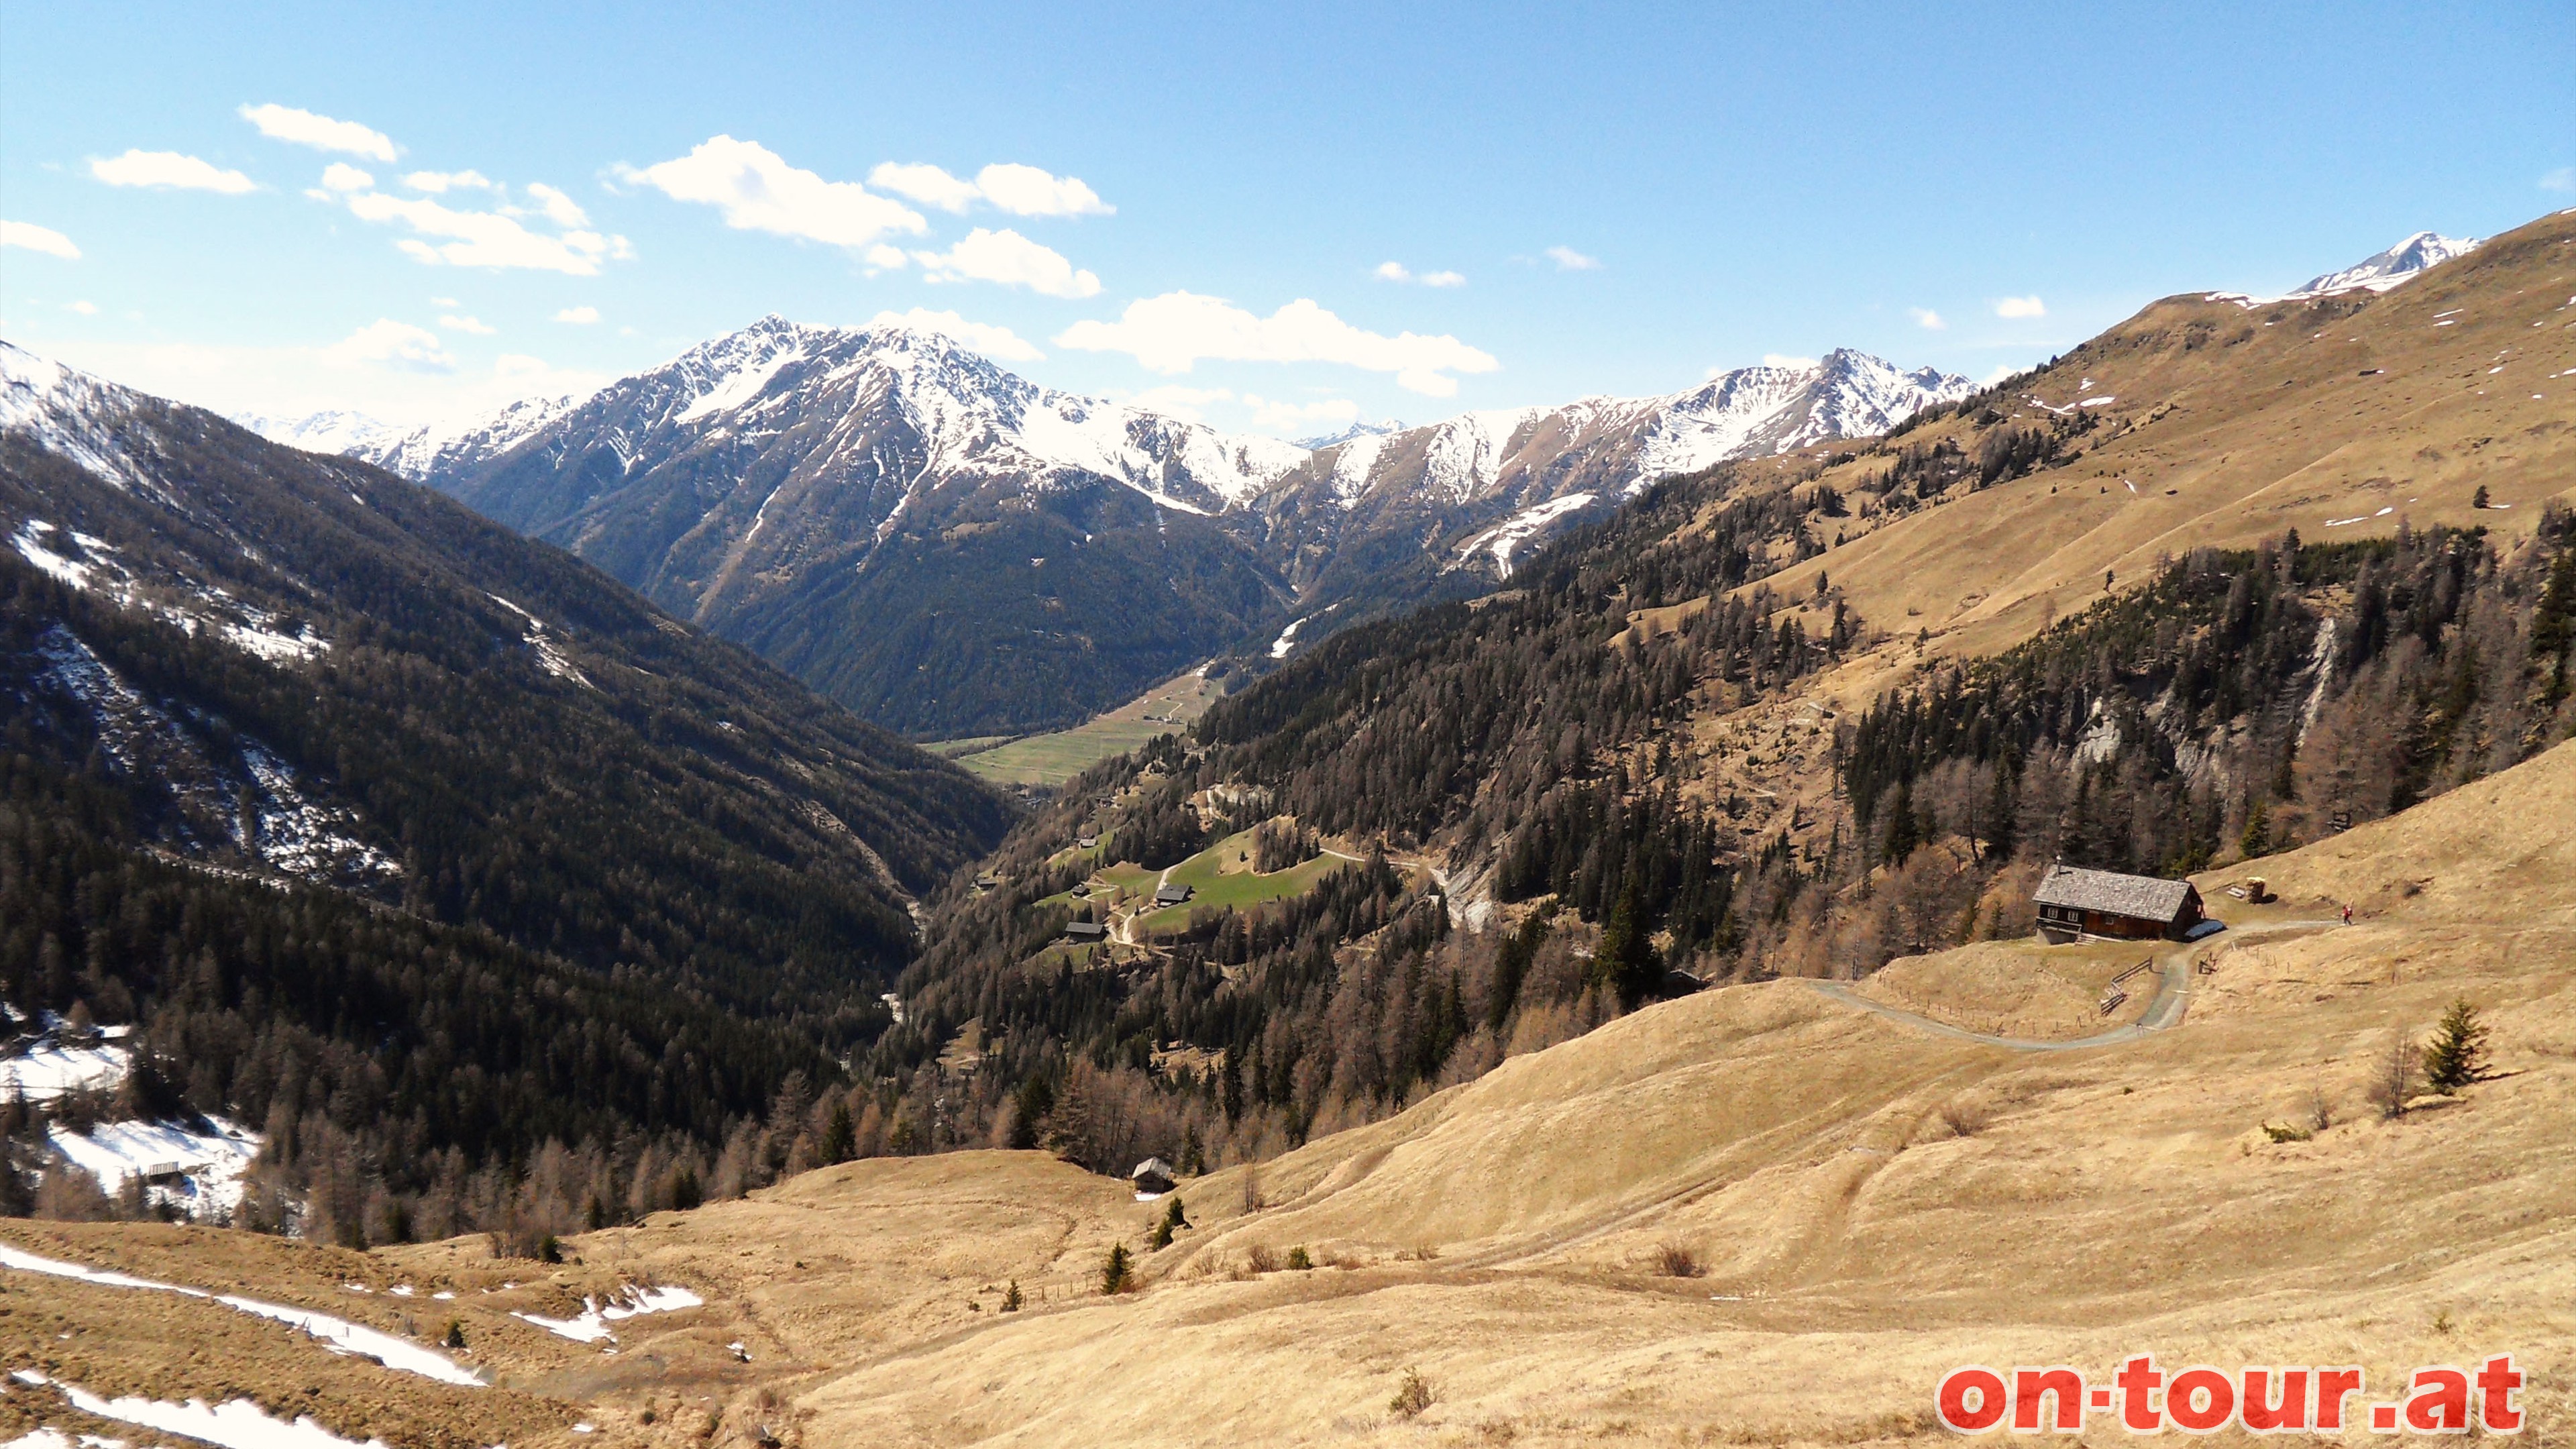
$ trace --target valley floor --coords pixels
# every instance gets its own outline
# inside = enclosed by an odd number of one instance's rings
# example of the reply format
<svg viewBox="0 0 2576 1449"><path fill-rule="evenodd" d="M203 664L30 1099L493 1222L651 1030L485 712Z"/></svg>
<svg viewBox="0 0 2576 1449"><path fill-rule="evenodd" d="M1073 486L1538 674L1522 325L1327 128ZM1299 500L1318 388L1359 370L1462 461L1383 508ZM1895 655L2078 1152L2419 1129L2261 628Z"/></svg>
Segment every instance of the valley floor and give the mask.
<svg viewBox="0 0 2576 1449"><path fill-rule="evenodd" d="M330 1352L287 1327L207 1301L0 1269L0 1363L107 1395L253 1400L351 1439L403 1444L857 1445L1847 1443L1935 1440L1934 1385L1954 1365L2076 1364L2099 1380L2133 1352L2183 1364L2362 1364L2380 1395L2413 1366L2520 1354L2536 1443L2576 1426L2576 772L2575 743L2407 812L2262 863L2281 904L2251 909L2200 883L2230 931L2189 951L2187 1012L2105 1046L2037 1052L1962 1039L1786 980L1728 987L1651 1008L1275 1161L1183 1182L1190 1227L1160 1253L1145 1244L1166 1206L1036 1153L979 1152L845 1164L734 1201L576 1238L564 1267L494 1260L479 1238L359 1253L193 1228L7 1223L0 1236L23 1251L331 1313L432 1344L453 1318L489 1388L462 1387ZM2120 951L1985 946L1897 963L1859 992L1903 1014L2023 1039L2076 1037ZM2492 1022L2493 1078L2390 1121L2367 1098L2388 1048L2464 997ZM606 1335L580 1342L513 1313L570 1321L623 1285L685 1286L706 1304L592 1323ZM100 1428L45 1386L16 1382L0 1398L0 1430ZM1102 1297L1099 1267L1117 1242L1139 1257L1140 1291ZM1410 1370L1429 1391L1416 1415L1393 1406Z"/></svg>

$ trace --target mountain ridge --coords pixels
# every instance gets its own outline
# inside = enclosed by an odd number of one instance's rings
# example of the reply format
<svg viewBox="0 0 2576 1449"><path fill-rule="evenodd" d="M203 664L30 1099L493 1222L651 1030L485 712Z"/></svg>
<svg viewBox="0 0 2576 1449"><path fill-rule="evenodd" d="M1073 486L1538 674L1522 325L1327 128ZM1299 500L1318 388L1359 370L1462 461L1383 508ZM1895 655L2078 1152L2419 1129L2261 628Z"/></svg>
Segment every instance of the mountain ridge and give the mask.
<svg viewBox="0 0 2576 1449"><path fill-rule="evenodd" d="M1038 386L941 333L886 322L859 329L813 326L771 315L568 405L536 404L481 425L362 440L352 450L447 492L501 522L588 558L670 610L752 647L860 713L917 736L1011 733L1071 724L1215 655L1255 657L1290 619L1333 612L1333 626L1488 586L1509 571L1512 551L1594 503L1630 496L1655 474L1885 426L1969 390L1966 380L1840 351L1810 368L1747 368L1672 394L1470 414L1421 427L1355 426L1318 451ZM335 418L307 430L316 440L355 434Z"/></svg>

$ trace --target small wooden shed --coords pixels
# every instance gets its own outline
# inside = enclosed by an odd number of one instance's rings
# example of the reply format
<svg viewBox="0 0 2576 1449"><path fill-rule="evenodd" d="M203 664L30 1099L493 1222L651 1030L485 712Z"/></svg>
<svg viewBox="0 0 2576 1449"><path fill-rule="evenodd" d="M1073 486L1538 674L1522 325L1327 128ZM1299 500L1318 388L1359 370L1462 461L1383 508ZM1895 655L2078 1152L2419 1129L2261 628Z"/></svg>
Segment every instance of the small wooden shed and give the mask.
<svg viewBox="0 0 2576 1449"><path fill-rule="evenodd" d="M2040 935L2055 944L2087 938L2183 940L2204 918L2203 902L2191 882L2071 867L2055 864L2034 893Z"/></svg>
<svg viewBox="0 0 2576 1449"><path fill-rule="evenodd" d="M1076 943L1098 943L1107 938L1109 928L1106 924L1092 921L1072 921L1067 924L1064 931L1065 938Z"/></svg>
<svg viewBox="0 0 2576 1449"><path fill-rule="evenodd" d="M1158 1156L1151 1156L1137 1164L1130 1174L1131 1182L1137 1192L1151 1194L1168 1193L1173 1189L1178 1171L1168 1162Z"/></svg>
<svg viewBox="0 0 2576 1449"><path fill-rule="evenodd" d="M1166 882L1157 887L1154 897L1155 905L1159 908L1174 906L1188 902L1194 893L1194 888L1184 883Z"/></svg>

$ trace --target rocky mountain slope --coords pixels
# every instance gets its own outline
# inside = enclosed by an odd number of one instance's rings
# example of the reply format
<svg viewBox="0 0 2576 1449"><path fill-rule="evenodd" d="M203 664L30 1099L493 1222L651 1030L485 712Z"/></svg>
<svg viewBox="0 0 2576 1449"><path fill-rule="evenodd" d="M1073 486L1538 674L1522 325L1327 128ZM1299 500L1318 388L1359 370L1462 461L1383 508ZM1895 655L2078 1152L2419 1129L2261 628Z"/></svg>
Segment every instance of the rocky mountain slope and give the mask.
<svg viewBox="0 0 2576 1449"><path fill-rule="evenodd" d="M871 718L915 734L1000 734L1075 721L1215 653L1266 645L1291 618L1318 617L1303 639L1389 608L1490 585L1528 540L1588 509L1602 513L1653 477L1886 427L1923 406L1964 396L1966 381L1839 351L1817 366L1749 368L1671 396L1465 416L1419 429L1355 428L1314 448L1224 434L1137 408L1040 388L940 335L893 325L835 330L770 317L570 405L533 403L467 428L361 438L340 416L277 432L381 462L597 563L673 611L748 645Z"/></svg>

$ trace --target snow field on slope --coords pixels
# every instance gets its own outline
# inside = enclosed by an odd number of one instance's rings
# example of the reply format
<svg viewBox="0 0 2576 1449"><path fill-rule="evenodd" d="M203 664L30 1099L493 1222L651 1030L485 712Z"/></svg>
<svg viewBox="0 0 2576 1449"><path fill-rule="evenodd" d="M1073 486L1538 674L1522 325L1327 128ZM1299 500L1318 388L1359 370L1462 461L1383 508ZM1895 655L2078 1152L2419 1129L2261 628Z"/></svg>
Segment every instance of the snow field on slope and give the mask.
<svg viewBox="0 0 2576 1449"><path fill-rule="evenodd" d="M566 1339L582 1343L616 1340L608 1324L647 1314L682 1310L702 1306L705 1300L690 1290L674 1286L648 1288L629 1286L603 1306L596 1298L585 1297L583 1313L567 1320L514 1311L511 1315Z"/></svg>
<svg viewBox="0 0 2576 1449"><path fill-rule="evenodd" d="M381 1439L351 1440L331 1433L306 1415L291 1422L274 1418L254 1401L243 1397L212 1406L195 1398L181 1404L126 1395L111 1400L28 1369L13 1374L24 1385L58 1387L74 1409L94 1416L132 1424L227 1449L389 1449ZM45 1427L14 1441L5 1449L48 1449L73 1442L59 1431ZM83 1445L118 1443L85 1434L78 1441Z"/></svg>
<svg viewBox="0 0 2576 1449"><path fill-rule="evenodd" d="M392 1334L317 1312L167 1283L40 1256L0 1244L0 1267L86 1282L97 1286L166 1293L218 1303L241 1313L274 1321L300 1330L334 1354L374 1359L388 1369L459 1386L484 1387L481 1379L438 1352Z"/></svg>

